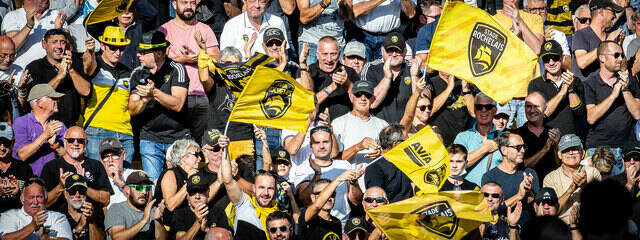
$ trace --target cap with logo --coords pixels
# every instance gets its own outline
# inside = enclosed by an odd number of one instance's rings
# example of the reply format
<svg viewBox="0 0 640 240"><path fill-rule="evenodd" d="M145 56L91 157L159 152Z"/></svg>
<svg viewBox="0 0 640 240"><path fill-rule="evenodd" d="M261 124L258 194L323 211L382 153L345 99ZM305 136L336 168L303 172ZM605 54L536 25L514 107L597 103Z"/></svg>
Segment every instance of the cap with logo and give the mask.
<svg viewBox="0 0 640 240"><path fill-rule="evenodd" d="M353 40L346 44L344 48L344 56L357 56L361 58L366 59L366 49L364 44L355 40Z"/></svg>
<svg viewBox="0 0 640 240"><path fill-rule="evenodd" d="M382 46L386 49L394 48L400 51L404 51L406 45L404 37L400 33L396 32L391 32L385 36L385 38L383 41Z"/></svg>
<svg viewBox="0 0 640 240"><path fill-rule="evenodd" d="M562 48L558 42L554 40L550 40L543 43L541 47L540 55L539 57L541 58L546 55L562 55Z"/></svg>
<svg viewBox="0 0 640 240"><path fill-rule="evenodd" d="M284 33L278 28L271 27L273 28L269 28L264 32L263 37L263 43L265 43L265 44L272 40L277 40L281 42L283 42L285 39Z"/></svg>
<svg viewBox="0 0 640 240"><path fill-rule="evenodd" d="M495 114L494 118L500 118L500 116L506 116L506 118L509 118L510 116L510 112L511 112L509 104L504 104L506 105L499 105L497 108L496 114Z"/></svg>
<svg viewBox="0 0 640 240"><path fill-rule="evenodd" d="M119 26L106 26L104 30L103 35L99 36L98 39L102 43L114 46L125 46L129 45L131 41L125 37L125 35L123 29Z"/></svg>
<svg viewBox="0 0 640 240"><path fill-rule="evenodd" d="M27 100L27 102L47 96L47 97L54 98L59 98L65 95L64 93L60 93L55 91L50 85L46 84L38 84L31 88Z"/></svg>
<svg viewBox="0 0 640 240"><path fill-rule="evenodd" d="M352 92L355 96L356 93L363 92L373 95L374 88L373 84L367 81L363 80L360 80L353 84L352 91Z"/></svg>
<svg viewBox="0 0 640 240"><path fill-rule="evenodd" d="M281 146L280 146L275 149L271 151L271 155L273 162L282 161L286 162L289 164L291 163L290 156L290 154Z"/></svg>
<svg viewBox="0 0 640 240"><path fill-rule="evenodd" d="M577 135L573 134L565 134L567 135L563 135L559 141L558 146L558 150L561 152L569 148L578 146L582 148L582 144L580 139Z"/></svg>
<svg viewBox="0 0 640 240"><path fill-rule="evenodd" d="M65 182L65 190L68 190L74 187L80 186L81 187L87 188L87 186L86 181L84 177L78 174L74 174L67 177L67 178Z"/></svg>
<svg viewBox="0 0 640 240"><path fill-rule="evenodd" d="M151 181L147 174L143 171L137 171L132 173L127 177L127 178L125 182L126 185L135 184L135 185L142 184L147 184L151 185L155 184Z"/></svg>
<svg viewBox="0 0 640 240"><path fill-rule="evenodd" d="M622 147L622 151L623 155L628 155L633 153L640 154L640 142L636 141L627 141Z"/></svg>
<svg viewBox="0 0 640 240"><path fill-rule="evenodd" d="M160 49L165 49L169 46L169 42L166 41L166 39L165 34L159 31L155 30L152 30L147 32L142 35L141 40L138 46L137 47L137 51L142 51Z"/></svg>
<svg viewBox="0 0 640 240"><path fill-rule="evenodd" d="M187 182L187 192L191 193L194 192L198 192L205 191L209 189L209 185L205 179L200 173L195 173L197 174L194 174L190 177L189 178Z"/></svg>
<svg viewBox="0 0 640 240"><path fill-rule="evenodd" d="M203 135L202 140L202 146L206 145L213 146L217 145L219 137L222 136L222 132L219 130L214 128L206 131L205 132Z"/></svg>
<svg viewBox="0 0 640 240"><path fill-rule="evenodd" d="M554 189L548 187L544 187L539 190L535 196L534 201L536 203L540 203L544 201L549 201L557 204L558 202L558 198L556 193Z"/></svg>
<svg viewBox="0 0 640 240"><path fill-rule="evenodd" d="M589 7L591 11L593 11L602 8L610 8L614 11L617 12L621 12L625 9L624 8L618 5L611 0L591 0L590 4L589 2Z"/></svg>
<svg viewBox="0 0 640 240"><path fill-rule="evenodd" d="M99 146L99 154L101 155L105 152L109 151L118 153L123 150L123 146L120 141L114 138L108 138L104 140L103 140L101 144Z"/></svg>
<svg viewBox="0 0 640 240"><path fill-rule="evenodd" d="M345 225L344 233L349 234L356 230L361 230L368 233L372 230L371 229L370 227L362 217L353 217L349 219Z"/></svg>
<svg viewBox="0 0 640 240"><path fill-rule="evenodd" d="M8 140L13 140L13 134L12 127L6 122L0 122L0 138L4 138ZM9 146L4 146L7 147Z"/></svg>

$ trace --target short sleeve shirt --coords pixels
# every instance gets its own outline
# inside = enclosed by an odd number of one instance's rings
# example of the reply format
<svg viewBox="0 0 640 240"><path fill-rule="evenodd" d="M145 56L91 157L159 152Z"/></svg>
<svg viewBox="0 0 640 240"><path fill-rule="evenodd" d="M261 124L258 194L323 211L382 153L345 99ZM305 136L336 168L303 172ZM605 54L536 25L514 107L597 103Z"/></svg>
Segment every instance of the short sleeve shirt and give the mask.
<svg viewBox="0 0 640 240"><path fill-rule="evenodd" d="M305 221L305 217L306 209L301 213L298 223L298 228L300 232L300 236L302 239L317 240L336 239L340 239L342 235L342 227L340 221L334 216L330 215L330 221L321 218L317 215L313 217L310 221Z"/></svg>
<svg viewBox="0 0 640 240"><path fill-rule="evenodd" d="M487 171L487 169L492 169L499 165L502 161L502 154L497 150L492 153L489 153L484 156L473 166L467 166L467 173L464 178L470 181L477 185L481 186L481 181L482 177ZM473 128L469 129L458 134L454 140L454 144L462 144L467 150L470 153L476 150L482 146L483 137L481 135L476 129L476 125L474 124ZM488 133L488 139L494 139L503 133L495 129L493 125L493 130ZM491 163L488 162L491 155Z"/></svg>
<svg viewBox="0 0 640 240"><path fill-rule="evenodd" d="M38 150L38 151L27 159L20 159L17 152L23 147L35 141L43 132L43 126L35 118L33 112L20 117L15 120L13 125L14 137L14 143L12 153L13 158L27 162L31 167L35 175L40 176L44 165L48 162L57 157L55 151L50 148L50 145L47 140ZM56 135L56 142L62 145L63 143L63 138L67 128L63 125Z"/></svg>
<svg viewBox="0 0 640 240"><path fill-rule="evenodd" d="M565 174L561 166L547 175L544 179L543 183L543 187L549 187L554 189L558 196L562 196L569 188L569 187L573 182L571 178ZM571 195L568 200L563 210L559 214L559 218L563 221L568 224L570 223L570 210L574 203L579 203L580 195L582 188L577 188ZM598 170L592 167L588 166L584 166L583 170L586 171L587 179L587 184L595 180L599 181L601 180L601 176Z"/></svg>
<svg viewBox="0 0 640 240"><path fill-rule="evenodd" d="M405 62L402 67L399 74L390 84L390 86L384 99L376 109L372 109L372 112L378 117L390 123L395 123L400 122L404 114L406 105L413 93L412 82L410 71L411 63L409 62ZM364 66L361 72L361 79L369 82L378 85L384 76L383 67L384 63L383 59L378 59L364 65Z"/></svg>
<svg viewBox="0 0 640 240"><path fill-rule="evenodd" d="M572 48L573 50L572 65L571 69L574 76L583 81L592 73L597 71L599 68L599 64L597 60L588 65L585 69L580 69L577 64L577 61L575 55L575 51L579 50L583 50L587 52L594 51L602 41L595 33L591 27L588 26L575 32L572 39Z"/></svg>
<svg viewBox="0 0 640 240"><path fill-rule="evenodd" d="M257 52L260 53L265 53L262 45L264 32L269 28L278 28L284 33L289 33L284 22L280 17L267 13L263 14L262 24L259 31L249 21L247 13L244 12L228 20L225 25L220 38L220 49L223 49L227 47L234 47L239 50L244 58L252 57L250 56L246 56L243 50L244 44L244 39L250 39L254 33L258 36L257 37L251 49L250 53L253 54ZM286 42L289 42L288 34L284 34Z"/></svg>
<svg viewBox="0 0 640 240"><path fill-rule="evenodd" d="M11 164L8 168L6 172L0 171L0 178L4 179L12 175L19 181L19 186L23 186L25 181L34 176L33 172L30 166L26 163L22 161L11 158ZM14 208L18 208L22 206L19 200L20 194L16 195L4 195L0 196L0 214L6 210Z"/></svg>
<svg viewBox="0 0 640 240"><path fill-rule="evenodd" d="M501 185L504 199L508 199L517 194L519 187L520 182L522 182L523 178L523 173L530 174L534 177L531 185L531 189L535 196L539 189L539 182L538 177L536 173L533 169L529 168L522 170L518 170L513 174L509 174L496 167L484 174L482 178L482 186L488 182L495 182Z"/></svg>
<svg viewBox="0 0 640 240"><path fill-rule="evenodd" d="M336 138L342 146L341 149L347 149L361 142L364 138L368 137L376 141L378 141L379 132L389 125L386 121L375 116L371 116L367 119L362 119L353 115L350 112L332 121L331 125ZM359 163L370 162L371 160L364 157L365 154L371 152L371 150L366 149L358 152L354 158L356 160L351 162Z"/></svg>
<svg viewBox="0 0 640 240"><path fill-rule="evenodd" d="M188 231L196 221L196 217L194 213L188 208L185 208L177 210L176 211L169 228L178 233L182 232L184 233ZM220 227L232 231L228 225L228 220L225 213L223 209L215 207L213 208L209 207L208 211L207 220L206 226L210 228L216 227ZM193 239L204 239L206 233L199 230L196 235Z"/></svg>
<svg viewBox="0 0 640 240"><path fill-rule="evenodd" d="M130 228L142 219L144 215L143 211L133 209L129 206L127 202L121 202L111 206L108 210L105 219L105 230L107 233L107 239L109 240L113 239L109 233L110 228L117 226L123 226L126 228ZM139 239L150 240L155 239L155 224L153 219L150 219L143 227L140 232L135 235L133 239ZM151 212L155 212L156 208L154 206L151 210ZM153 218L153 215L150 215L149 218Z"/></svg>
<svg viewBox="0 0 640 240"><path fill-rule="evenodd" d="M0 215L0 235L18 231L31 223L32 217L25 212L23 207L6 211ZM54 211L45 210L48 216L43 225L45 229L49 229L49 235L53 237L60 238L73 239L72 232L68 221L65 215ZM31 233L25 240L39 240L40 238L35 233Z"/></svg>
<svg viewBox="0 0 640 240"><path fill-rule="evenodd" d="M425 25L418 31L418 33L416 41L416 54L427 54L429 51L430 45L432 41L433 37L435 33L436 27L439 21L440 15L438 15L435 19L435 21Z"/></svg>
<svg viewBox="0 0 640 240"><path fill-rule="evenodd" d="M401 13L402 7L401 0L385 0L367 13L353 20L356 26L366 31L376 33L388 33L398 28L401 22ZM353 0L353 5L363 2L367 0ZM415 0L410 0L414 5L418 2Z"/></svg>
<svg viewBox="0 0 640 240"><path fill-rule="evenodd" d="M256 214L256 210L252 203L247 194L243 193L242 199L238 202L233 204L236 210L235 214L234 225L235 238L240 239L250 239L255 240L266 239L265 231L261 221Z"/></svg>

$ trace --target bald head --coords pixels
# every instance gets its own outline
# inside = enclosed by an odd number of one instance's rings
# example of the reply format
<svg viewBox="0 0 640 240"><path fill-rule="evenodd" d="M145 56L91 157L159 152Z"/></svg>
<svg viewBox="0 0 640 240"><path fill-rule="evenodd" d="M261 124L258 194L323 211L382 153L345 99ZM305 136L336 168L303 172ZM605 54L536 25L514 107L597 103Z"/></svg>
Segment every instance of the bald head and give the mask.
<svg viewBox="0 0 640 240"><path fill-rule="evenodd" d="M0 71L6 71L14 61L15 59L15 46L13 42L9 37L5 36L0 36Z"/></svg>
<svg viewBox="0 0 640 240"><path fill-rule="evenodd" d="M211 228L207 233L205 237L205 240L228 240L232 239L232 237L231 233L227 230L223 228L217 227L213 227L215 228Z"/></svg>
<svg viewBox="0 0 640 240"><path fill-rule="evenodd" d="M79 137L86 138L86 135L84 129L81 129L83 128L76 126L74 126L70 128L65 132L65 138L77 138Z"/></svg>

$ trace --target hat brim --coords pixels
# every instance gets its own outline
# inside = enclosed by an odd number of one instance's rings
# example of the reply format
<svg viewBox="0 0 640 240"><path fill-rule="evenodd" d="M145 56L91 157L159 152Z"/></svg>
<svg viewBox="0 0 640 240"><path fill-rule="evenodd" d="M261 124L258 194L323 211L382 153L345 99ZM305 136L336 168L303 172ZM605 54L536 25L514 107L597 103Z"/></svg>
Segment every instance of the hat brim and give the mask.
<svg viewBox="0 0 640 240"><path fill-rule="evenodd" d="M361 230L365 232L369 232L367 230L362 227L358 226L355 227L345 232L347 234L349 234L356 230Z"/></svg>
<svg viewBox="0 0 640 240"><path fill-rule="evenodd" d="M125 182L126 185L130 185L132 184L136 185L145 184L145 183L149 185L154 185L154 182L150 180L144 180L139 182L133 183L129 182Z"/></svg>
<svg viewBox="0 0 640 240"><path fill-rule="evenodd" d="M556 55L561 56L562 54L562 52L557 53L555 52L546 52L542 54L539 57L541 60L544 56L549 55Z"/></svg>
<svg viewBox="0 0 640 240"><path fill-rule="evenodd" d="M398 46L394 45L389 45L384 47L385 50L394 48L399 50L400 51L405 51L403 50L405 49Z"/></svg>
<svg viewBox="0 0 640 240"><path fill-rule="evenodd" d="M131 42L131 40L126 38L124 42L115 42L107 41L104 36L99 36L98 39L100 42L108 45L117 46L126 46L130 44Z"/></svg>
<svg viewBox="0 0 640 240"><path fill-rule="evenodd" d="M281 157L278 157L274 159L274 162L278 162L278 161L282 162L286 162L286 163L290 164L291 162L289 159Z"/></svg>
<svg viewBox="0 0 640 240"><path fill-rule="evenodd" d="M346 52L345 51L344 56L355 56L359 57L363 59L367 59L366 58L365 54L354 52Z"/></svg>
<svg viewBox="0 0 640 240"><path fill-rule="evenodd" d="M624 151L623 154L626 155L634 153L640 154L640 150L635 149L631 149L631 150Z"/></svg>
<svg viewBox="0 0 640 240"><path fill-rule="evenodd" d="M77 182L75 183L74 183L70 186L66 188L65 189L65 190L69 190L75 187L81 186L79 187L84 187L85 189L89 187L84 183L78 182Z"/></svg>
<svg viewBox="0 0 640 240"><path fill-rule="evenodd" d="M48 97L53 98L60 98L66 95L64 93L54 92L52 93L47 95Z"/></svg>
<svg viewBox="0 0 640 240"><path fill-rule="evenodd" d="M265 45L270 41L275 40L277 40L281 42L281 43L284 42L284 39L282 39L275 37L271 37L269 38L265 41L263 41Z"/></svg>
<svg viewBox="0 0 640 240"><path fill-rule="evenodd" d="M187 192L190 193L197 191L204 191L208 190L208 186L204 185L199 185L195 186L192 186L187 188Z"/></svg>
<svg viewBox="0 0 640 240"><path fill-rule="evenodd" d="M136 50L137 52L154 50L159 49L165 49L169 47L170 43L166 42L162 43L156 44L146 44L140 43L136 48Z"/></svg>

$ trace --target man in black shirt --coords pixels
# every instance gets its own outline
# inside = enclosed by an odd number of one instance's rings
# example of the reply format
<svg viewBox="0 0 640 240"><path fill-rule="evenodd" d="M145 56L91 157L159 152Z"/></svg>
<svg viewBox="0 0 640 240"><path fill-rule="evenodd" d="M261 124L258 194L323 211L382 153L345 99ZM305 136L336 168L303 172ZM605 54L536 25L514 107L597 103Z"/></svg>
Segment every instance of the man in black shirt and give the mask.
<svg viewBox="0 0 640 240"><path fill-rule="evenodd" d="M563 63L562 49L559 43L554 40L543 43L540 56L543 62L545 69L545 74L531 81L528 86L528 93L539 92L543 96L547 106L544 112L544 124L551 128L558 128L562 134L576 133L576 121L581 119L586 114L585 105L582 101L584 94L584 86L582 80L574 81L573 73L568 71L563 72L561 67Z"/></svg>
<svg viewBox="0 0 640 240"><path fill-rule="evenodd" d="M610 146L616 157L616 165L612 170L611 174L614 175L622 171L622 159L620 155L621 147L625 142L632 141L636 141L633 133L635 124L640 118L640 90L638 87L638 82L635 78L631 79L627 70L621 72L624 59L622 48L616 42L610 41L603 41L598 47L597 51L600 64L599 71L589 76L585 82L585 100L587 112L587 122L589 125L589 131L586 141L587 153L589 156L593 153L595 148L602 145L606 145Z"/></svg>
<svg viewBox="0 0 640 240"><path fill-rule="evenodd" d="M469 117L473 115L474 96L468 83L467 82L456 78L453 75L439 71L438 75L430 79L433 89L433 93L436 97L432 100L431 119L432 124L438 127L442 136L445 145L450 145L454 141L457 134L462 131L466 130L468 126Z"/></svg>
<svg viewBox="0 0 640 240"><path fill-rule="evenodd" d="M191 134L189 128L187 109L185 107L189 82L189 78L183 65L173 61L167 57L165 52L169 44L165 39L165 35L161 32L153 30L144 34L138 48L138 55L142 65L134 70L131 77L131 93L128 106L129 113L134 117L135 122L141 125L140 140L140 153L142 157L142 167L151 179L157 179L162 171L166 150L177 139L190 138Z"/></svg>
<svg viewBox="0 0 640 240"><path fill-rule="evenodd" d="M42 45L46 52L46 57L36 60L26 66L33 80L28 89L37 84L45 83L51 85L57 92L66 93L58 102L58 107L59 111L52 116L53 119L62 121L67 127L74 126L80 115L81 111L81 105L80 96L85 97L89 95L91 90L91 85L87 77L84 73L84 69L82 59L78 56L72 56L70 49L71 45L67 40L64 30L60 29L51 29L45 33Z"/></svg>
<svg viewBox="0 0 640 240"><path fill-rule="evenodd" d="M72 230L74 236L74 240L91 240L104 239L105 235L103 221L103 214L98 214L94 215L94 209L92 204L88 201L86 201L87 193L87 185L84 177L78 174L70 175L65 183L65 191L64 195L66 200L67 207L61 212L65 214ZM102 216L102 219L96 219L97 215ZM102 212L102 209L98 209L95 213Z"/></svg>
<svg viewBox="0 0 640 240"><path fill-rule="evenodd" d="M219 207L209 208L207 204L207 199L209 195L209 186L200 172L191 176L187 182L187 194L188 208L182 208L174 212L174 216L170 225L172 230L176 232L176 239L180 240L203 239L205 235L211 228L220 227L230 230L224 209Z"/></svg>
<svg viewBox="0 0 640 240"><path fill-rule="evenodd" d="M82 128L76 126L67 130L64 143L65 147L65 155L55 159L46 163L41 174L41 178L45 180L48 197L47 203L48 209L58 210L64 207L65 199L61 196L64 191L66 179L73 174L77 174L83 176L87 181L88 190L87 191L87 198L93 202L96 209L101 209L103 205L108 205L110 200L110 196L113 192L105 170L101 163L97 160L85 158L84 153L86 140L86 136Z"/></svg>
<svg viewBox="0 0 640 240"><path fill-rule="evenodd" d="M3 121L0 125L0 213L12 208L18 208L22 205L19 200L20 192L25 181L34 176L31 167L25 162L14 159L11 155L13 136L12 127L7 123Z"/></svg>
<svg viewBox="0 0 640 240"><path fill-rule="evenodd" d="M468 152L464 146L459 144L452 144L451 146L447 147L447 149L450 159L450 175L442 186L439 191L455 191L472 190L476 190L480 188L477 185L467 180L463 177L466 173L467 157Z"/></svg>
<svg viewBox="0 0 640 240"><path fill-rule="evenodd" d="M270 239L275 240L293 240L297 239L295 236L293 221L288 213L281 211L277 211L268 215L266 222L267 233Z"/></svg>
<svg viewBox="0 0 640 240"><path fill-rule="evenodd" d="M325 179L321 179L315 182L311 196L312 204L300 214L298 223L299 225L299 230L303 239L314 239L323 240L328 238L326 236L333 237L328 239L339 239L342 234L342 226L340 220L330 214L335 202L336 195L335 190L342 182L357 180L356 172L352 170L346 170L333 180Z"/></svg>
<svg viewBox="0 0 640 240"><path fill-rule="evenodd" d="M386 194L385 190L380 187L375 186L367 188L363 196L362 205L364 210L366 210L385 205L390 204ZM371 219L367 213L365 216L366 224L375 229L369 230L371 239L380 239L381 236L384 236L380 228L374 223L372 217Z"/></svg>

